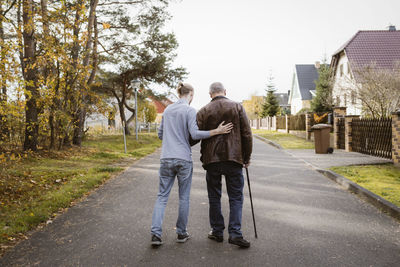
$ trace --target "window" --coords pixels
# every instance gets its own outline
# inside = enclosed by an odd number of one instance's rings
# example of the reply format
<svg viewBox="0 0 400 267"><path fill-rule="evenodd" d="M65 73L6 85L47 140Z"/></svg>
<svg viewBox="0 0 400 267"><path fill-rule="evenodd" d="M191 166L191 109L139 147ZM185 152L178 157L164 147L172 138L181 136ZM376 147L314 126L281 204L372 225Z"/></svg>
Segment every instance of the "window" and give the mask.
<svg viewBox="0 0 400 267"><path fill-rule="evenodd" d="M340 77L344 76L343 75L343 64L341 64L340 67Z"/></svg>
<svg viewBox="0 0 400 267"><path fill-rule="evenodd" d="M336 96L336 104L339 108L340 106L340 97L338 96Z"/></svg>
<svg viewBox="0 0 400 267"><path fill-rule="evenodd" d="M356 94L353 90L351 93L351 102L352 104L356 104Z"/></svg>
<svg viewBox="0 0 400 267"><path fill-rule="evenodd" d="M347 62L347 74L351 74L349 62Z"/></svg>

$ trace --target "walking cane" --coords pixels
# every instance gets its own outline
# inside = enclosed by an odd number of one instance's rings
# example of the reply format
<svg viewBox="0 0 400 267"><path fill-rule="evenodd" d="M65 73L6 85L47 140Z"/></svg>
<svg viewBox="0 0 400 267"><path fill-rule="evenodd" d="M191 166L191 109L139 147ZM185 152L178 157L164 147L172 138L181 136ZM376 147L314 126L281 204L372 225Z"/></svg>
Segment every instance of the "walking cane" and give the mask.
<svg viewBox="0 0 400 267"><path fill-rule="evenodd" d="M250 181L249 177L248 168L245 168L246 170L247 179L248 183L249 193L251 205L252 214L253 222L254 226L255 238L258 238L257 233L256 225L255 220L253 204L252 197L251 189L250 185Z"/></svg>

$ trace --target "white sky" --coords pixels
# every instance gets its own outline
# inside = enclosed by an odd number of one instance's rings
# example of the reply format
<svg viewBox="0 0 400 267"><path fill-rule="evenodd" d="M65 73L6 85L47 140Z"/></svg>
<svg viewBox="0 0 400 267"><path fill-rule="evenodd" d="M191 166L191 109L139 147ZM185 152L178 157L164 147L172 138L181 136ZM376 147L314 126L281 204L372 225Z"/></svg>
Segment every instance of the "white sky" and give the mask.
<svg viewBox="0 0 400 267"><path fill-rule="evenodd" d="M267 0L183 0L172 3L169 9L173 18L167 28L175 33L180 44L176 64L186 67L190 73L186 81L195 87L195 95L192 105L198 109L209 102L208 89L212 82L221 81L227 89L227 96L236 101L241 101L253 94L263 95L270 69L275 79L275 84L278 92L286 92L290 89L294 64L311 64L321 60L326 52L329 63L332 54L359 30L386 30L389 24L394 24L400 31L400 0L395 0Z"/></svg>

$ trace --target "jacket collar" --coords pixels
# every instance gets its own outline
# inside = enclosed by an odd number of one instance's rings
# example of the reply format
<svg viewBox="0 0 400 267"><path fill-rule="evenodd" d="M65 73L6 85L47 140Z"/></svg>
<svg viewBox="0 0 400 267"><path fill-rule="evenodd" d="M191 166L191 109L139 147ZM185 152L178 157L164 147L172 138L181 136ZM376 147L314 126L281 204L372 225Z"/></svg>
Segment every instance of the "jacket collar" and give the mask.
<svg viewBox="0 0 400 267"><path fill-rule="evenodd" d="M224 98L225 99L227 99L227 97L225 96L220 95L222 96L217 96L212 99L211 101L213 101Z"/></svg>

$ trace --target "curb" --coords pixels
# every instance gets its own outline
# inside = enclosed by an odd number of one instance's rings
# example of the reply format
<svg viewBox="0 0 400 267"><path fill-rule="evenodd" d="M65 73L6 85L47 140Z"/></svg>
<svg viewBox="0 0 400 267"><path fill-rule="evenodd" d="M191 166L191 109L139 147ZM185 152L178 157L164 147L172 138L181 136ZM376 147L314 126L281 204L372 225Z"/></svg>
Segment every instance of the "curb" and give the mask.
<svg viewBox="0 0 400 267"><path fill-rule="evenodd" d="M255 134L253 134L253 136L262 141L268 144L273 146L278 149L283 150L282 146L281 146L278 144L270 140Z"/></svg>
<svg viewBox="0 0 400 267"><path fill-rule="evenodd" d="M387 214L396 219L400 222L400 208L390 202L359 185L344 177L330 170L320 169L316 169L316 171L322 174L328 178L339 184L349 191L358 195L359 197L368 202Z"/></svg>
<svg viewBox="0 0 400 267"><path fill-rule="evenodd" d="M399 207L372 192L344 177L332 171L319 168L301 158L297 157L291 153L285 150L278 144L272 141L257 135L253 134L253 136L260 140L277 148L297 159L302 161L313 170L318 172L333 181L340 185L345 189L357 195L362 199L366 201L393 218L400 222L400 207Z"/></svg>

